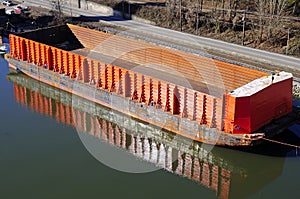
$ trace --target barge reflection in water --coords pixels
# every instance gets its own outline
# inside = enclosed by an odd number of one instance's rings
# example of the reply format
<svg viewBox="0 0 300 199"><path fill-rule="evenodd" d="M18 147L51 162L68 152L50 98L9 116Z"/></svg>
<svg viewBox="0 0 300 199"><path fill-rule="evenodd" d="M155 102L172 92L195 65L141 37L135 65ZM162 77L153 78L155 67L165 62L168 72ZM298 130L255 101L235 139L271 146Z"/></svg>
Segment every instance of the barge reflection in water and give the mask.
<svg viewBox="0 0 300 199"><path fill-rule="evenodd" d="M250 195L254 192L259 190L281 175L284 159L282 158L275 159L270 157L253 154L249 154L245 155L241 152L225 148L215 147L211 150L210 146L196 142L191 141L173 134L151 126L124 115L114 110L99 105L42 83L21 74L10 73L7 78L14 83L14 88L15 100L19 103L26 106L35 111L48 116L53 117L59 122L76 127L80 132L81 136L91 138L98 141L98 145L102 145L106 143L128 153L139 159L155 165L158 169L162 168L170 172L187 178L203 186L215 191L217 197L222 198L242 198ZM128 122L117 123L121 120L124 121L125 117ZM109 156L110 154L100 154Z"/></svg>

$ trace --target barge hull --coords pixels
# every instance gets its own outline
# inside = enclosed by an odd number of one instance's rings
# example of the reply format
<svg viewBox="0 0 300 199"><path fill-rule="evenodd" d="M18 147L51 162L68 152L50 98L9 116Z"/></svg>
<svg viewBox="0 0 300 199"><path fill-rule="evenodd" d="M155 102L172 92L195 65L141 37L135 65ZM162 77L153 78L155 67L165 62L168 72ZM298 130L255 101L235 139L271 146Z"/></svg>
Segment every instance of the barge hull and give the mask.
<svg viewBox="0 0 300 199"><path fill-rule="evenodd" d="M199 142L215 145L240 146L247 146L252 145L259 139L264 136L261 134L229 134L221 131L215 128L210 128L204 125L200 125L195 122L185 118L181 118L175 115L171 115L161 109L157 109L156 107L146 106L142 103L140 103L130 100L130 98L124 98L110 92L101 89L97 89L88 83L83 83L72 79L67 76L43 68L27 62L14 59L7 56L6 58L8 61L11 68L16 69L35 79L71 93L107 107L118 110L120 112L162 128L164 129Z"/></svg>

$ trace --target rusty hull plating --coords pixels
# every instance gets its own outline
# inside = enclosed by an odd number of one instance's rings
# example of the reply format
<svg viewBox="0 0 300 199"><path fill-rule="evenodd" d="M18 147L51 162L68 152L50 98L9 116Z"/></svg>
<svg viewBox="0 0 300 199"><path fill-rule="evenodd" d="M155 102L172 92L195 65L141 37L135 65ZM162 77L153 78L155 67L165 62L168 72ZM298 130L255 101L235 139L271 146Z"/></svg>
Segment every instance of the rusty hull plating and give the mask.
<svg viewBox="0 0 300 199"><path fill-rule="evenodd" d="M7 58L10 64L30 76L41 81L109 107L117 109L121 112L179 134L204 143L235 146L250 145L256 140L261 138L264 134L257 134L257 130L275 119L292 112L292 77L290 73L281 72L273 76L259 71L175 50L165 48L115 35L113 35L69 24L9 36L11 52Z"/></svg>

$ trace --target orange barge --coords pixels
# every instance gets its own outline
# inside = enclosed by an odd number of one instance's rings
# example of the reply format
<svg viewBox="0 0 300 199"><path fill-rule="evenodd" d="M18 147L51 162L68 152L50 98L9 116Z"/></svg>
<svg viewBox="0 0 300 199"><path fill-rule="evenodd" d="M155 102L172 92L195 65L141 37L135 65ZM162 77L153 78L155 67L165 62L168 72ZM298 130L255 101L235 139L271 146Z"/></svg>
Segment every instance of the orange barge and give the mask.
<svg viewBox="0 0 300 199"><path fill-rule="evenodd" d="M18 34L9 36L10 46L10 54L6 57L11 66L38 80L114 109L133 117L197 141L211 144L235 146L251 145L262 138L272 136L281 131L274 129L270 132L263 132L262 129L272 121L286 115L292 111L292 74L284 72L269 74L259 71L171 49L161 47L151 44L73 25L68 24Z"/></svg>

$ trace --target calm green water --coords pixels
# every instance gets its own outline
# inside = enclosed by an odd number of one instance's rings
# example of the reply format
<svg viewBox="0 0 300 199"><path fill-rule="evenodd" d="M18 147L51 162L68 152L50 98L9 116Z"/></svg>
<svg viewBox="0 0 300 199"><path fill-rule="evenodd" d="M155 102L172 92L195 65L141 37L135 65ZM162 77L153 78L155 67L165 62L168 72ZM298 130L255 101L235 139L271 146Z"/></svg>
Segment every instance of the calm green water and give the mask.
<svg viewBox="0 0 300 199"><path fill-rule="evenodd" d="M28 78L17 75L9 75L8 63L1 57L0 62L0 182L0 198L135 198L295 198L299 198L300 160L294 149L271 144L265 144L247 152L243 151L215 147L211 150L208 146L197 145L197 150L188 149L185 145L188 141L179 139L169 143L165 137L169 137L167 133L162 133L161 139L150 139L144 131L138 134L133 130L123 129L121 125L100 119L102 117L81 111L62 102L71 96L56 89L53 95L45 96L35 90L40 84ZM88 139L96 145L105 146L106 152L112 159L116 159L113 151L119 151L118 155L122 154L133 164L137 164L151 168L156 168L155 171L143 173L128 173L119 171L108 166L91 155L83 143L82 139ZM107 128L102 130L101 136L91 135L83 130L79 124L75 125L68 118L68 110L76 112L93 121L101 121ZM123 147L116 146L117 138L112 141L104 141L102 134L109 134L109 128L119 129L114 131L113 136L122 131L127 140ZM288 136L288 141L299 145L300 128L296 126L277 139L285 140ZM42 85L40 91L45 93L54 89ZM96 131L90 122L87 126L88 131ZM60 96L61 101L53 99L53 96ZM64 113L59 113L57 107L61 107ZM138 146L142 146L143 150L138 151ZM117 160L122 164L122 157ZM24 96L20 91L26 91ZM51 104L52 111L48 110ZM169 162L170 156L174 159ZM42 101L46 103L36 103ZM109 136L105 138L109 140ZM128 142L131 138L132 142Z"/></svg>

